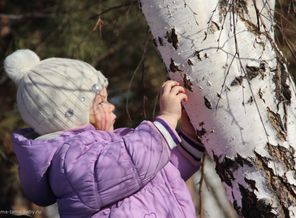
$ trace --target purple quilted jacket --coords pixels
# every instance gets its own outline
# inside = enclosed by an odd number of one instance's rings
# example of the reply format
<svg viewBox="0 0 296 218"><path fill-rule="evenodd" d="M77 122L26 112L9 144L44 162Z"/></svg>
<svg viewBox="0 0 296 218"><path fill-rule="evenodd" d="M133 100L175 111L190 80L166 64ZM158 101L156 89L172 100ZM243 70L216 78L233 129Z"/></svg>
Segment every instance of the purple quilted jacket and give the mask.
<svg viewBox="0 0 296 218"><path fill-rule="evenodd" d="M118 129L112 132L97 131L91 124L79 129L57 133L53 136L49 136L36 138L36 134L30 129L19 130L13 134L14 149L19 163L19 174L22 187L28 199L41 206L47 206L57 202L61 218L80 217L109 217L120 218L124 217L133 218L156 218L183 218L195 217L195 209L190 195L186 187L184 180L188 179L199 167L199 158L190 158L187 151L179 145L179 136L162 121L156 122L143 121L136 129Z"/></svg>

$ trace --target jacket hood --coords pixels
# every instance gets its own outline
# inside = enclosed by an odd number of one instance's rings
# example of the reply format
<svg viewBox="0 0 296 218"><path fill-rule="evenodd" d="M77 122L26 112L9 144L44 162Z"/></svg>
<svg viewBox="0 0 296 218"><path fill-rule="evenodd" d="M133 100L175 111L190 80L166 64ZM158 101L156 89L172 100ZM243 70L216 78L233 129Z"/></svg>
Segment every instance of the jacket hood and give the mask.
<svg viewBox="0 0 296 218"><path fill-rule="evenodd" d="M30 128L24 129L19 130L14 133L12 137L13 143L13 148L17 158L19 166L19 172L20 182L25 194L28 199L38 205L43 206L47 206L52 204L56 202L56 198L51 190L48 178L48 169L50 168L53 157L57 150L62 146L69 135L76 134L86 129L92 129L94 126L88 125L87 127L67 132L58 132L50 135L50 137L38 137L38 134Z"/></svg>

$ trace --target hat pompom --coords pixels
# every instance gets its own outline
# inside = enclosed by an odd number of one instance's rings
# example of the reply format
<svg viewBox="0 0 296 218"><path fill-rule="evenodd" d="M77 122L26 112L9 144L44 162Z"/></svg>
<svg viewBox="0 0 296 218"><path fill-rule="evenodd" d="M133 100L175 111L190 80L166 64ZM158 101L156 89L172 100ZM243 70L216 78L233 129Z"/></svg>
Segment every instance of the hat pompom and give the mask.
<svg viewBox="0 0 296 218"><path fill-rule="evenodd" d="M5 58L4 63L4 68L9 78L11 78L18 85L20 81L28 72L30 70L35 66L39 64L40 60L40 59L36 53L28 49L22 49L14 52Z"/></svg>

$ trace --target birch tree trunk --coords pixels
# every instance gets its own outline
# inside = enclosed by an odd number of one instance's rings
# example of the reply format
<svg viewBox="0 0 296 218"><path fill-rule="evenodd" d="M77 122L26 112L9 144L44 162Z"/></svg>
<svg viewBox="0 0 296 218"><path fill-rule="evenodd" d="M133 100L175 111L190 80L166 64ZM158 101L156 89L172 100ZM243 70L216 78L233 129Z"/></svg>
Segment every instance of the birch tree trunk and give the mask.
<svg viewBox="0 0 296 218"><path fill-rule="evenodd" d="M296 103L295 86L288 72L283 58L274 41L274 22L273 17L275 0L157 0L140 0L140 5L154 37L154 41L167 68L169 76L173 79L182 82L188 91L190 101L184 105L187 112L196 130L196 134L201 142L205 144L207 151L216 164L216 170L224 185L228 198L240 216L245 217L296 217L296 177L295 173L296 123Z"/></svg>

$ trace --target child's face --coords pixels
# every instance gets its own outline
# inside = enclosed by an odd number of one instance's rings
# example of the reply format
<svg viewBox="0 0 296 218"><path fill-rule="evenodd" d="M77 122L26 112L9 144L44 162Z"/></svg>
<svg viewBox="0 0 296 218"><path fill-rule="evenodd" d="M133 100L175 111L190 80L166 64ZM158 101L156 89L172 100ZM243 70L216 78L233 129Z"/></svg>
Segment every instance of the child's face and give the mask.
<svg viewBox="0 0 296 218"><path fill-rule="evenodd" d="M112 131L114 127L113 126L115 122L116 118L116 116L113 112L115 108L115 106L109 102L108 101L107 96L108 98L108 94L106 88L97 94L95 98L92 106L90 110L90 122L94 125L96 129L101 130L108 131Z"/></svg>

